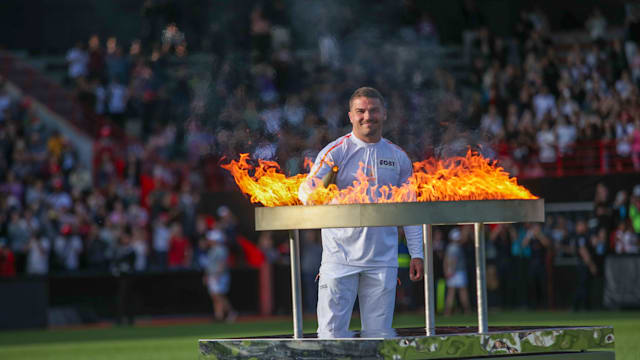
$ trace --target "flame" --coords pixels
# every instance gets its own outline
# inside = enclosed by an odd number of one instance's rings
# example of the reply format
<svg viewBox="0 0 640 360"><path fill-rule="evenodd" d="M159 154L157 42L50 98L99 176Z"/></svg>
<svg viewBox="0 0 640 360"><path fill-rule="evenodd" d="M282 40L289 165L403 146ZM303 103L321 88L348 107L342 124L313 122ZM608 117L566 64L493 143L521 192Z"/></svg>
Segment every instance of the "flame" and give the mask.
<svg viewBox="0 0 640 360"><path fill-rule="evenodd" d="M366 176L362 163L356 175L357 180L349 187L340 189L334 184L324 187L320 179L312 178L308 204L328 204L379 203L421 201L493 200L498 199L538 199L521 185L494 161L485 158L470 149L464 157L454 157L446 160L430 159L413 163L413 174L406 183L400 186L381 186L375 185L372 178ZM300 174L288 177L282 173L277 162L258 160L258 166L254 166L249 163L249 154L240 154L240 159L221 166L232 174L241 191L250 197L251 202L270 207L302 204L298 197L298 189L305 180L308 174ZM305 166L310 166L310 160L305 159Z"/></svg>
<svg viewBox="0 0 640 360"><path fill-rule="evenodd" d="M290 177L282 173L280 167L276 162L270 161L259 160L259 164L256 168L248 162L249 154L240 154L240 159L237 161L233 160L229 163L220 166L229 171L240 188L243 193L248 194L252 203L260 203L268 207L288 205L297 205L302 204L298 198L298 190L300 185L305 179L308 174L300 174ZM253 175L249 174L253 171Z"/></svg>

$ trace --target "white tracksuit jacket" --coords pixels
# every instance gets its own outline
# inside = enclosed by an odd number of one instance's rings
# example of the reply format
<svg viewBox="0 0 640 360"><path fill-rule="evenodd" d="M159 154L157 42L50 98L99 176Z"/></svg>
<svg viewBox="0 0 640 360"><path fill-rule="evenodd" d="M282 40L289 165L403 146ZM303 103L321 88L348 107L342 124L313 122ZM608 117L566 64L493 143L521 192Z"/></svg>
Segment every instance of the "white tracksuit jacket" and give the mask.
<svg viewBox="0 0 640 360"><path fill-rule="evenodd" d="M321 178L331 170L332 164L338 165L339 169L336 179L336 185L341 189L350 186L356 178L360 162L364 163L366 175L372 177L371 184L400 186L412 175L412 162L403 150L383 137L378 143L366 143L351 133L339 138L326 146L319 154L310 172L310 176ZM398 236L397 227L361 227L359 228L344 228L322 229L322 241L323 245L322 264L323 268L381 267L398 267ZM404 226L409 251L411 258L423 258L422 237L422 226ZM308 180L300 186L299 198L306 205L310 189Z"/></svg>

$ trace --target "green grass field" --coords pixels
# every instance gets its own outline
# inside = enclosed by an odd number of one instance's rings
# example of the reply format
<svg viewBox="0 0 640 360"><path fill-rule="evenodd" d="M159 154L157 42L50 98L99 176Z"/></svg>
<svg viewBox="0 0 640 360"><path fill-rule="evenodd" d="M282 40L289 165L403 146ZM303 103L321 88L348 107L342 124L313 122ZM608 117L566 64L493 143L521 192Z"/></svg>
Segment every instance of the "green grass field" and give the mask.
<svg viewBox="0 0 640 360"><path fill-rule="evenodd" d="M199 338L213 338L236 337L291 333L291 322L285 320L273 321L241 322L232 324L220 323L213 323L182 325L118 327L0 332L0 360L19 359L107 359L111 360L138 359L196 359L198 355L197 342ZM616 338L616 359L629 360L640 359L640 312L501 312L489 314L489 325L551 326L556 325L614 325ZM447 318L436 317L437 326L454 325L475 325L476 317L459 315ZM424 316L420 314L396 316L394 327L415 327L424 325ZM315 332L315 322L305 318L305 332ZM352 322L354 328L359 327L359 320L355 317Z"/></svg>

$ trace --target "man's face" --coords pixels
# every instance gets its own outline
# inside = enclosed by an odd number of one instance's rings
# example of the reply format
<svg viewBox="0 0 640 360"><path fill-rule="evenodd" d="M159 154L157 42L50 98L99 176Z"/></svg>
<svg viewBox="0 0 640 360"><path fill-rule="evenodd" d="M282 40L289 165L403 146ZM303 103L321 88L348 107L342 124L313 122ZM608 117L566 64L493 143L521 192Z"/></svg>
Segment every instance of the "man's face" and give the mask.
<svg viewBox="0 0 640 360"><path fill-rule="evenodd" d="M376 142L380 140L382 132L382 126L387 116L386 111L382 103L378 98L360 97L353 99L350 110L348 114L353 127L354 134L360 139L366 142Z"/></svg>

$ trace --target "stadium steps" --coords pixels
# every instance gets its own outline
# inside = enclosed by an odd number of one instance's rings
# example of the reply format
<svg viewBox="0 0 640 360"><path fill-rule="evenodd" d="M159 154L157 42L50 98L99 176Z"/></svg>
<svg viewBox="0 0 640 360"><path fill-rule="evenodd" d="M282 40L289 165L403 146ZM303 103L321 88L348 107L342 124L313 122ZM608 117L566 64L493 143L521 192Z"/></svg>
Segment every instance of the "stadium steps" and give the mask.
<svg viewBox="0 0 640 360"><path fill-rule="evenodd" d="M100 128L105 125L111 126L113 135L122 139L124 132L108 119L92 114L86 114L77 100L75 92L62 86L56 79L55 73L50 79L47 73L51 59L60 59L56 57L44 58L29 58L25 52L12 52L0 51L0 73L30 96L46 106L80 131L92 138L97 138Z"/></svg>

